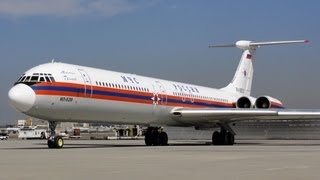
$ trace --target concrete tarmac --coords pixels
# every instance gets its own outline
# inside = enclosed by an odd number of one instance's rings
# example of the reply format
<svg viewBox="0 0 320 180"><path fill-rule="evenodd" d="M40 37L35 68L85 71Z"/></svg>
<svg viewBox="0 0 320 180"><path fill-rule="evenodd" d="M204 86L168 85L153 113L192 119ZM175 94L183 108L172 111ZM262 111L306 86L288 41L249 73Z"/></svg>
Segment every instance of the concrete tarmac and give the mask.
<svg viewBox="0 0 320 180"><path fill-rule="evenodd" d="M320 140L283 140L279 141L273 140L238 140L234 146L213 146L205 141L169 141L170 146L150 147L144 146L144 140L65 140L65 145L63 149L48 149L44 140L12 140L0 141L0 179L95 179L108 179L123 180L128 179L147 180L168 180L175 179L191 180L214 179L261 180L268 179L295 180L320 179Z"/></svg>

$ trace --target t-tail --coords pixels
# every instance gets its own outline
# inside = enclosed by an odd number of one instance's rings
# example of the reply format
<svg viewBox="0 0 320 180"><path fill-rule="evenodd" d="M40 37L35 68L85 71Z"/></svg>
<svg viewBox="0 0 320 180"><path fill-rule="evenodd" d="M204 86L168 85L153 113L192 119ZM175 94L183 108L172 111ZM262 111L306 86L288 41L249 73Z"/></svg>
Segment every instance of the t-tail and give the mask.
<svg viewBox="0 0 320 180"><path fill-rule="evenodd" d="M221 89L223 90L234 93L239 93L242 95L246 96L250 96L253 76L253 62L255 58L255 53L257 48L262 46L271 45L291 44L294 43L306 43L310 41L306 40L284 41L261 42L248 41L244 40L239 40L241 41L238 41L234 44L221 45L217 45L209 46L210 48L225 47L236 47L242 49L243 51L239 64L232 81L231 80L230 84L223 88Z"/></svg>

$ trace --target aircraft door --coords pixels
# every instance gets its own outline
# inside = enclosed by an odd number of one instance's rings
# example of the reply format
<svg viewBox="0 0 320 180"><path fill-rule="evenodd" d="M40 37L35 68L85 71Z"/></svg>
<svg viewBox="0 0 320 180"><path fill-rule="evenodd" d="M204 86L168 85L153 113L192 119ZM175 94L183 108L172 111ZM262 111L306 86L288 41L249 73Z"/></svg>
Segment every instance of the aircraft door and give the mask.
<svg viewBox="0 0 320 180"><path fill-rule="evenodd" d="M157 102L161 105L166 105L167 103L167 94L165 89L163 85L160 81L156 81L156 83L158 90L157 94L159 99L157 100L160 102Z"/></svg>
<svg viewBox="0 0 320 180"><path fill-rule="evenodd" d="M84 97L91 97L93 92L92 82L91 81L90 77L86 71L82 69L78 69L78 71L79 71L84 82Z"/></svg>
<svg viewBox="0 0 320 180"><path fill-rule="evenodd" d="M166 91L162 83L158 81L154 81L152 84L153 88L153 97L151 98L153 101L153 114L159 116L166 107L160 105L166 105L167 103L167 98Z"/></svg>

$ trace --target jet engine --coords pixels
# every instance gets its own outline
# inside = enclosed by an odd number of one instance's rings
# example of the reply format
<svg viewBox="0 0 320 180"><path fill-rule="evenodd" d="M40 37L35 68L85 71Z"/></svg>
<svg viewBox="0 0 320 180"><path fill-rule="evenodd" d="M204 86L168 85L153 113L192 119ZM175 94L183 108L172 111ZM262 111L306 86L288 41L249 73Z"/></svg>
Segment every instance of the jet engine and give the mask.
<svg viewBox="0 0 320 180"><path fill-rule="evenodd" d="M263 109L278 108L283 108L283 104L279 100L269 96L262 96L258 98L257 98L255 102L255 107L259 109Z"/></svg>
<svg viewBox="0 0 320 180"><path fill-rule="evenodd" d="M254 99L250 97L242 96L244 97L241 97L237 100L236 105L237 108L253 108L254 106Z"/></svg>

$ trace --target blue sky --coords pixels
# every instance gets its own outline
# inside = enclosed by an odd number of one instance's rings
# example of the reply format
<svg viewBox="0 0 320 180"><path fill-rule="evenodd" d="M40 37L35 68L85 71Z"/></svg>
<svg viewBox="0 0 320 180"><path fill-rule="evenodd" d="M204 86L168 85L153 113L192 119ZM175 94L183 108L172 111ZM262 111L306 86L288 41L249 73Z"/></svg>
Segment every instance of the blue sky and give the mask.
<svg viewBox="0 0 320 180"><path fill-rule="evenodd" d="M206 47L211 44L231 43L241 39L261 41L282 40L309 39L311 43L286 46L275 46L258 49L255 65L255 70L253 84L253 96L270 95L283 101L287 108L320 108L319 86L320 48L320 10L320 2L315 0L303 1L296 0L266 1L243 0L239 1L222 1L204 0L200 1L182 0L77 0L0 0L0 56L2 64L0 68L1 85L0 94L0 124L13 123L18 119L27 118L9 106L7 92L22 73L30 68L39 64L49 62L53 58L59 61L120 71L219 88L225 86L232 78L238 63L241 52L239 49L210 49Z"/></svg>

